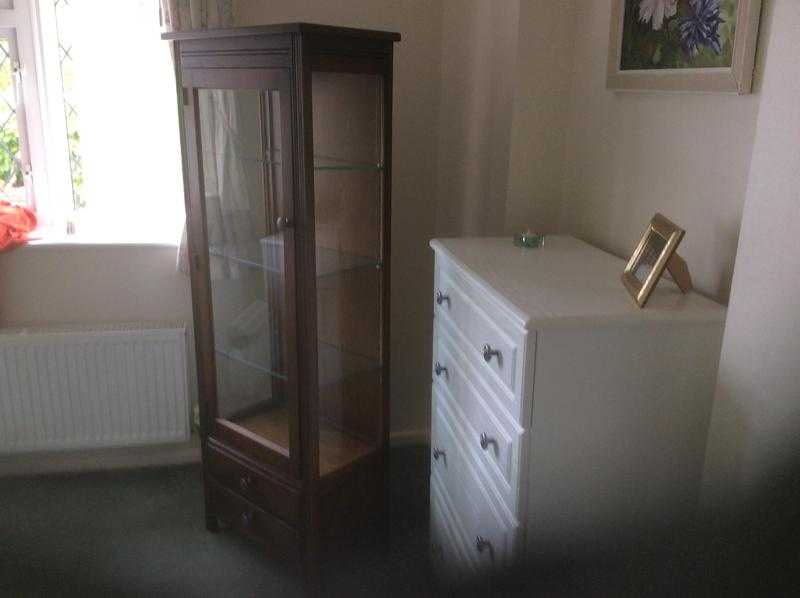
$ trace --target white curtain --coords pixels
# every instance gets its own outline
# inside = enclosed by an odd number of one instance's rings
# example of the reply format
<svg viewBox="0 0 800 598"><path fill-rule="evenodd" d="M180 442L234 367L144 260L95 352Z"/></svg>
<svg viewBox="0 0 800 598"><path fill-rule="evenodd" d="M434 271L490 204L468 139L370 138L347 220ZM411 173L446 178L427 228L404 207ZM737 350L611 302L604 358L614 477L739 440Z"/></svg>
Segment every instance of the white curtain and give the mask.
<svg viewBox="0 0 800 598"><path fill-rule="evenodd" d="M199 106L207 232L212 254L237 256L258 260L261 248L257 241L261 237L256 228L263 219L258 208L261 163L252 158L260 149L249 115L253 115L258 106L258 97L251 92L232 90L201 90ZM239 263L226 259L211 258L211 278L239 278Z"/></svg>
<svg viewBox="0 0 800 598"><path fill-rule="evenodd" d="M167 31L175 31L193 29L206 28L231 27L234 21L233 10L233 0L160 0L162 25Z"/></svg>
<svg viewBox="0 0 800 598"><path fill-rule="evenodd" d="M162 28L167 31L175 31L204 28L230 27L234 24L233 0L160 0ZM184 226L177 257L177 268L188 275L189 270L187 240L187 230ZM219 122L235 120L235 107L233 101L224 100L219 104L221 112ZM223 129L219 129L214 126L206 127L203 121L204 134L212 131L217 134L222 134ZM216 172L224 172L227 168L225 164L215 164ZM208 114L203 114L201 108L201 121L208 117L213 118L213 110ZM219 230L225 230L225 226L220 223ZM223 272L222 276L234 274L231 272ZM214 195L214 191L207 189L207 193ZM215 173L214 180L221 180ZM217 198L223 197L220 193L216 193ZM221 206L219 211L221 215L224 211ZM212 137L201 137L206 140ZM225 143L219 138L219 143ZM208 229L212 228L211 221Z"/></svg>

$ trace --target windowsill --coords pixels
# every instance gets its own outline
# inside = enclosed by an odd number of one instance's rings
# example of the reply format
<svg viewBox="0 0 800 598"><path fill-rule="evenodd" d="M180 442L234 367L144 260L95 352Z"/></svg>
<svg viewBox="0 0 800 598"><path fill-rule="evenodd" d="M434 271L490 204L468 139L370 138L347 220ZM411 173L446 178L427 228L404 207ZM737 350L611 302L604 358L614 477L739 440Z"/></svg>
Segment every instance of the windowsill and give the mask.
<svg viewBox="0 0 800 598"><path fill-rule="evenodd" d="M30 236L34 237L26 244L17 249L23 250L27 248L33 249L46 248L54 248L58 249L71 248L125 247L161 247L178 248L179 240L166 241L168 240L132 238L121 235L117 236L108 234L94 235L85 233L72 235L61 234L50 231L36 231Z"/></svg>

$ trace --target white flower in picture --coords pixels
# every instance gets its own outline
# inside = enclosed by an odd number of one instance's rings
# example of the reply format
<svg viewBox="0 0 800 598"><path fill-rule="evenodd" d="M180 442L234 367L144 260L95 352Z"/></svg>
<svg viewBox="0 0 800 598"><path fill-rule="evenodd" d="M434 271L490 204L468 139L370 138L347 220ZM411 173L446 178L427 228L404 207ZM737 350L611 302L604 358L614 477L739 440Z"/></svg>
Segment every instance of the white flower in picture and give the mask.
<svg viewBox="0 0 800 598"><path fill-rule="evenodd" d="M639 7L639 20L644 23L652 22L653 30L657 31L661 29L665 20L677 14L677 4L678 0L641 0Z"/></svg>

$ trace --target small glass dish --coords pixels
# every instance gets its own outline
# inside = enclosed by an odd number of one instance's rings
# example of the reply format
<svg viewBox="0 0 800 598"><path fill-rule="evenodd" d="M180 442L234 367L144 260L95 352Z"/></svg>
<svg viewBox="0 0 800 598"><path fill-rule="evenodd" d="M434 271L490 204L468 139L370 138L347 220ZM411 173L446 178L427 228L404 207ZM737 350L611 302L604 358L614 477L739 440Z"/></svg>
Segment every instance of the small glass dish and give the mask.
<svg viewBox="0 0 800 598"><path fill-rule="evenodd" d="M519 247L535 249L544 247L546 235L538 233L533 233L529 231L528 231L514 235L514 245Z"/></svg>

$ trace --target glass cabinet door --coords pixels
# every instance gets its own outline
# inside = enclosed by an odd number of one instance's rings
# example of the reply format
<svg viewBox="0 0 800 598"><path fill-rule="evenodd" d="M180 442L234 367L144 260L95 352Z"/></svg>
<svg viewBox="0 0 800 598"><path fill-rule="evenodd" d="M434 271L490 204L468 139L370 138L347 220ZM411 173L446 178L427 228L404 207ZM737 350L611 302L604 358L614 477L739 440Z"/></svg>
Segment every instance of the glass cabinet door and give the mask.
<svg viewBox="0 0 800 598"><path fill-rule="evenodd" d="M212 433L229 439L233 435L275 461L296 460L297 445L296 390L290 355L295 330L291 317L293 234L286 224L291 215L291 164L288 92L280 89L198 89L196 107L200 149L200 163L209 263L209 277L213 324L216 399L211 407Z"/></svg>
<svg viewBox="0 0 800 598"><path fill-rule="evenodd" d="M321 476L330 475L381 446L383 386L382 306L383 262L383 159L382 78L374 74L331 72L313 72L312 78L314 157L314 217L316 252L319 414L319 472Z"/></svg>

